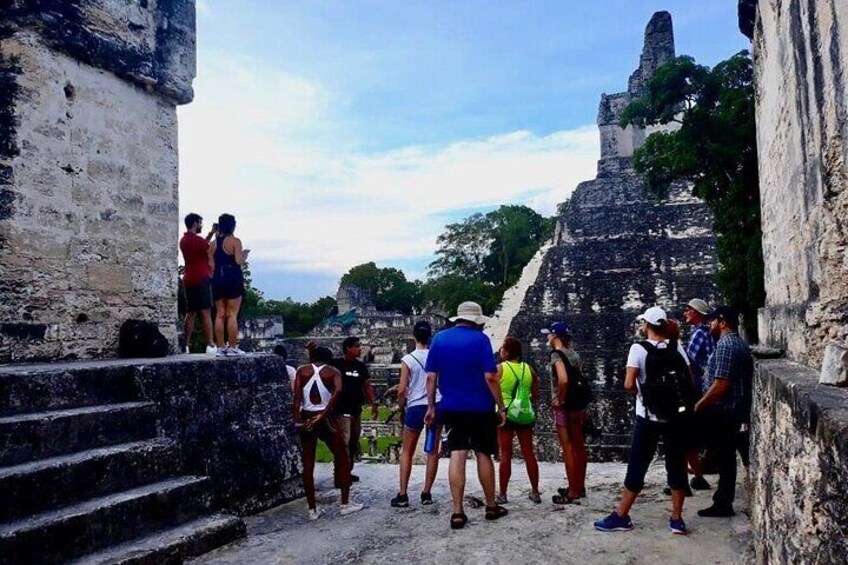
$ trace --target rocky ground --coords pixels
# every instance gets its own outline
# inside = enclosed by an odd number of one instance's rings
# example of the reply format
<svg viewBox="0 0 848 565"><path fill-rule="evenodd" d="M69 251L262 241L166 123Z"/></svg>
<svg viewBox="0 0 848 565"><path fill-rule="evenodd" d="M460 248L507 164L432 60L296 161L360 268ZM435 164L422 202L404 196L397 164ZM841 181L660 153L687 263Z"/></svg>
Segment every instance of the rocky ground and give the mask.
<svg viewBox="0 0 848 565"><path fill-rule="evenodd" d="M674 536L667 529L670 499L662 494L664 470L661 462L651 467L646 488L631 514L636 526L632 532L603 533L593 530L592 521L609 513L616 502L625 468L620 463L589 464L588 496L580 506L554 507L549 499L564 482L562 464L540 463L541 485L545 502L537 506L528 500L529 486L521 461L514 465L510 492L509 515L496 522L485 522L482 509L465 508L470 520L464 530L451 531L448 522L451 510L447 479L447 460L443 460L433 493L435 504L425 508L417 502L424 467L414 466L408 510L391 508L388 500L397 492L397 465L361 465L356 468L362 480L354 485L352 499L368 506L362 512L344 517L338 514L338 491L332 488L332 466L324 463L315 470L320 503L328 512L316 522L306 521L306 501L302 499L248 518L249 537L197 559L196 564L310 564L471 563L522 565L540 563L620 564L657 563L705 565L753 563L750 547L750 530L744 489L740 488L735 519L707 519L696 516L696 510L709 505L711 492L701 492L688 499L684 516L691 532L688 537ZM467 494L482 498L473 463L469 462ZM740 468L740 482L745 474Z"/></svg>

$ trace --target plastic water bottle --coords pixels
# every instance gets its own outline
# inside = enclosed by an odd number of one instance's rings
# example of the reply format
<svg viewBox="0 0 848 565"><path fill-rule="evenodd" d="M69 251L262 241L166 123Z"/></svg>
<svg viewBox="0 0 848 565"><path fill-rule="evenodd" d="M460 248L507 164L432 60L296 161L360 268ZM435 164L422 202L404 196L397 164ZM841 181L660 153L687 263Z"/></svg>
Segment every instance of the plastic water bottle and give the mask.
<svg viewBox="0 0 848 565"><path fill-rule="evenodd" d="M425 442L424 447L424 453L430 454L434 451L436 442L436 428L433 426L428 426L426 430Z"/></svg>

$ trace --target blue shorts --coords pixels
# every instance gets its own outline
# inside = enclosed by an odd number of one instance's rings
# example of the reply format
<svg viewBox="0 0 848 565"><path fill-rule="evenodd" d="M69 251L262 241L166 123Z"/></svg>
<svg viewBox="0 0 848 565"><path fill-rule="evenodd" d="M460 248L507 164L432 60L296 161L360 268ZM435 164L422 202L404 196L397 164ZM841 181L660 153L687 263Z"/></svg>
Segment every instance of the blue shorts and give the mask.
<svg viewBox="0 0 848 565"><path fill-rule="evenodd" d="M408 407L405 412L404 426L413 430L421 431L424 427L424 420L427 410L427 405L416 405L418 406ZM435 426L442 426L442 415L437 404L436 410L436 414L434 422Z"/></svg>

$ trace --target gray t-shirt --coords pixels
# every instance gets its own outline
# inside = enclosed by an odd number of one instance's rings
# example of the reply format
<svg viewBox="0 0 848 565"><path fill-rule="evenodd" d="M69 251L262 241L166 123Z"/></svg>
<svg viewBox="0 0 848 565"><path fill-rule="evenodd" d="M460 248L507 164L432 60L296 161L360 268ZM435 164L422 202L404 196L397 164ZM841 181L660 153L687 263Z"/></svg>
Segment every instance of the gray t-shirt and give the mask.
<svg viewBox="0 0 848 565"><path fill-rule="evenodd" d="M563 352L571 364L576 367L582 369L582 361L580 356L577 352L572 349L564 348L560 348L559 351ZM553 367L556 362L561 361L561 357L555 352L551 350L550 357L550 362Z"/></svg>

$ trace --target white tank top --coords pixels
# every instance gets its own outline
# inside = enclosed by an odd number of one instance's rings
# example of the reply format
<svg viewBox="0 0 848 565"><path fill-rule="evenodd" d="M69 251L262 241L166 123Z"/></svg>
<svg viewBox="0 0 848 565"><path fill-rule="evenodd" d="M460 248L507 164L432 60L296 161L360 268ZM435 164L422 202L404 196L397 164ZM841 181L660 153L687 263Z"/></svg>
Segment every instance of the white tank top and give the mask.
<svg viewBox="0 0 848 565"><path fill-rule="evenodd" d="M402 362L408 367L410 372L409 389L407 399L407 406L410 407L424 405L428 404L426 388L427 373L425 369L429 352L427 349L422 350L417 349L402 358ZM438 404L441 400L441 395L437 387L436 394L436 401Z"/></svg>
<svg viewBox="0 0 848 565"><path fill-rule="evenodd" d="M326 409L331 396L331 392L327 388L320 377L320 371L327 365L317 366L313 364L313 375L303 388L302 409L308 411L322 411ZM314 383L316 383L321 400L320 404L313 404L310 397L310 392Z"/></svg>

